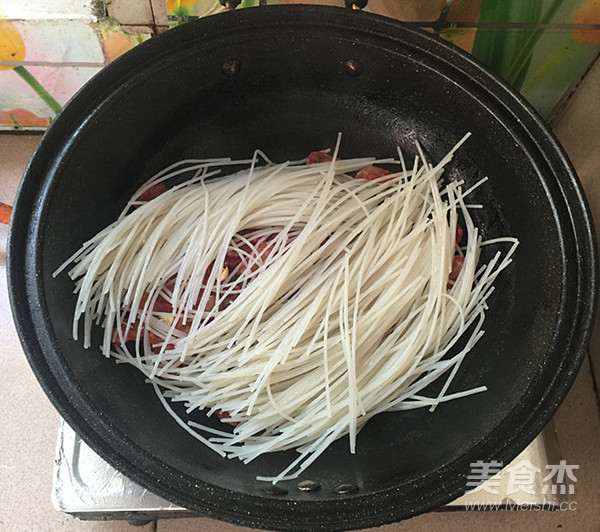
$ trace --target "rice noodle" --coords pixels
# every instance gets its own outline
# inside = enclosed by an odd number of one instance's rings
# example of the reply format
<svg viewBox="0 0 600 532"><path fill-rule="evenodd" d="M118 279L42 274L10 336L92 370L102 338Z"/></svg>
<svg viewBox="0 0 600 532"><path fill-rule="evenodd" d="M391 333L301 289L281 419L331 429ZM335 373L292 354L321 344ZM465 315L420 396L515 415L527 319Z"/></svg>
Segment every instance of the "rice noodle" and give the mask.
<svg viewBox="0 0 600 532"><path fill-rule="evenodd" d="M259 151L251 161L185 160L163 170L136 192L117 221L95 236L55 272L55 276L71 264L68 274L76 283L77 298L72 335L77 338L83 318L83 344L90 347L94 322L104 328L102 354L136 366L151 381L165 408L189 433L220 454L247 462L264 453L297 448L300 457L277 476L258 478L273 482L296 477L335 440L348 433L350 452L355 452L357 434L369 419L380 412L428 407L431 411L444 402L484 391L485 386L460 391L451 386L462 361L480 338L492 284L500 272L509 265L518 241L508 237L482 242L464 197L485 181L475 183L464 193L460 182L441 182L442 170L468 135L437 165L428 164L420 147L411 168L402 158L337 160L339 138L331 162L307 165L302 162L273 164ZM203 409L228 416L222 431L180 419L167 401L183 402L188 412ZM348 175L370 164L397 164L398 172L369 182ZM151 201L138 201L139 194L176 176L189 178ZM240 257L246 266L227 271L222 267L228 252L241 248ZM465 257L455 284L447 288L454 254ZM214 178L220 167L248 163L249 169L229 176ZM487 265L478 264L481 245L495 246L499 251ZM434 397L423 396L424 389L439 378L442 385ZM155 309L158 300L166 300L174 309L169 317ZM454 238L460 217L466 244L459 247ZM130 331L138 331L134 344L124 342ZM266 258L258 254L268 244L271 250ZM261 167L258 156L271 164Z"/></svg>

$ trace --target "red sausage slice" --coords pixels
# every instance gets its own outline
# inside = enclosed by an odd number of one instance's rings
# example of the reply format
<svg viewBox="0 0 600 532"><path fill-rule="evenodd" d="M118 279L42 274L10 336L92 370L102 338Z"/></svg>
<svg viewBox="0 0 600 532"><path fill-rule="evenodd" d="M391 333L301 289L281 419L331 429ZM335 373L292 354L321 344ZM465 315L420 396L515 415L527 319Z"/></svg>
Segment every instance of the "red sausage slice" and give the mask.
<svg viewBox="0 0 600 532"><path fill-rule="evenodd" d="M452 265L450 274L449 274L447 287L450 288L453 286L459 275L461 271L464 264L464 257L457 255L455 255L452 260Z"/></svg>
<svg viewBox="0 0 600 532"><path fill-rule="evenodd" d="M168 187L162 183L157 183L146 190L136 198L136 201L145 202L151 201L162 194L168 190Z"/></svg>
<svg viewBox="0 0 600 532"><path fill-rule="evenodd" d="M359 171L356 176L357 179L374 180L392 173L382 168L375 166L367 166Z"/></svg>
<svg viewBox="0 0 600 532"><path fill-rule="evenodd" d="M318 151L314 151L309 154L306 163L308 165L320 163L329 162L333 160L332 156L326 153Z"/></svg>

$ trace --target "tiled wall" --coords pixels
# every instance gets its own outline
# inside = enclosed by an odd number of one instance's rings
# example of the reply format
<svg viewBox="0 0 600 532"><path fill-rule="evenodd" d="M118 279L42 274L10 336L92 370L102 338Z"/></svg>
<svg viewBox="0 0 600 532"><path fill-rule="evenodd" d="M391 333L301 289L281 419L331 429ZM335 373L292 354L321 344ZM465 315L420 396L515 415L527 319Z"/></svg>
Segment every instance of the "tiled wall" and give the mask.
<svg viewBox="0 0 600 532"><path fill-rule="evenodd" d="M218 13L225 9L220 0L67 0L0 0L0 130L44 129L70 97L103 66L134 46L160 32L193 19ZM558 104L577 82L600 51L600 0L370 0L365 10L412 23L436 33L475 55L520 90L546 118L551 118ZM277 4L305 3L333 5L341 8L353 4L351 0L230 0L229 7L239 4L238 9L257 7L260 3Z"/></svg>

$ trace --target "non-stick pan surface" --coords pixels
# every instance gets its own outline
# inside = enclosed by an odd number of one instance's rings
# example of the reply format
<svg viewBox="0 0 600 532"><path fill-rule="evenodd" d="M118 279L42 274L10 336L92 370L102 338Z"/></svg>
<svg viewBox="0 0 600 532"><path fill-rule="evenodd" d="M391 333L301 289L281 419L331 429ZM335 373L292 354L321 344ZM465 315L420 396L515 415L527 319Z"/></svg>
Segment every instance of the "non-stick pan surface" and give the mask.
<svg viewBox="0 0 600 532"><path fill-rule="evenodd" d="M58 410L96 452L128 476L165 498L206 515L245 525L285 530L350 529L392 522L436 507L464 493L471 462L495 460L506 463L525 447L550 418L574 380L589 339L596 292L596 253L589 213L578 180L552 134L525 101L466 54L432 36L382 17L333 8L293 6L242 10L186 24L140 46L103 70L73 98L44 136L26 172L14 210L8 257L10 294L18 331L35 373ZM259 147L277 161L301 158L311 151L334 145L337 133L343 131L342 156L394 156L397 144L411 155L417 138L431 159L437 161L468 131L474 133L446 172L446 179L463 178L468 185L486 174L490 179L472 198L486 207L473 213L485 239L509 234L521 240L513 265L498 279L485 326L486 335L467 358L452 386L455 391L485 384L488 392L443 404L432 414L425 409L377 416L359 433L357 455L350 455L346 439L337 442L299 479L319 482L322 489L307 493L296 488L297 481L282 483L282 493L267 493L255 475L275 475L296 456L292 451L263 457L247 465L218 457L179 428L135 369L102 357L96 347L86 350L71 338L74 286L65 274L53 279L52 272L86 240L114 220L133 191L156 171L184 157L248 157ZM333 488L346 483L358 487L353 493L336 494ZM231 59L239 62L233 71L222 66Z"/></svg>

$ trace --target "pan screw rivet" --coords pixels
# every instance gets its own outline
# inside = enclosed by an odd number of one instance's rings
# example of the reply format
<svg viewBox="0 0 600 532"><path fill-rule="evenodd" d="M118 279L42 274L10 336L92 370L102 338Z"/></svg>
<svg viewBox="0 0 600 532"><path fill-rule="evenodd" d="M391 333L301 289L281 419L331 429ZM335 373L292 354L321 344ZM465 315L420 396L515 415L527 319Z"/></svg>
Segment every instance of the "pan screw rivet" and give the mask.
<svg viewBox="0 0 600 532"><path fill-rule="evenodd" d="M354 493L354 492L358 491L358 487L352 484L342 484L333 489L334 493L342 495Z"/></svg>
<svg viewBox="0 0 600 532"><path fill-rule="evenodd" d="M271 485L269 486L262 489L262 490L265 494L269 495L278 496L285 495L289 492L288 491L287 489L276 485Z"/></svg>
<svg viewBox="0 0 600 532"><path fill-rule="evenodd" d="M346 7L355 10L360 10L366 7L368 3L368 0L346 0Z"/></svg>
<svg viewBox="0 0 600 532"><path fill-rule="evenodd" d="M321 485L317 482L309 480L304 480L306 481L301 481L297 486L297 488L301 491L316 491L320 489Z"/></svg>
<svg viewBox="0 0 600 532"><path fill-rule="evenodd" d="M222 68L224 74L230 77L236 76L240 71L240 61L233 59L224 62Z"/></svg>
<svg viewBox="0 0 600 532"><path fill-rule="evenodd" d="M364 67L361 61L353 59L350 59L345 62L344 66L346 74L351 77L357 77L361 75L364 71Z"/></svg>
<svg viewBox="0 0 600 532"><path fill-rule="evenodd" d="M231 11L233 10L240 5L241 1L242 0L220 0L221 6L225 7L226 11Z"/></svg>

